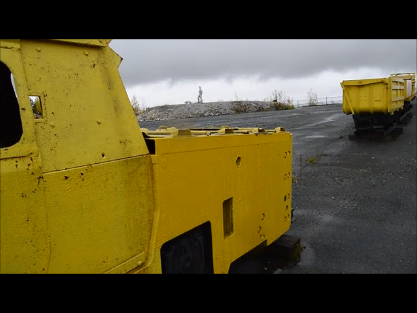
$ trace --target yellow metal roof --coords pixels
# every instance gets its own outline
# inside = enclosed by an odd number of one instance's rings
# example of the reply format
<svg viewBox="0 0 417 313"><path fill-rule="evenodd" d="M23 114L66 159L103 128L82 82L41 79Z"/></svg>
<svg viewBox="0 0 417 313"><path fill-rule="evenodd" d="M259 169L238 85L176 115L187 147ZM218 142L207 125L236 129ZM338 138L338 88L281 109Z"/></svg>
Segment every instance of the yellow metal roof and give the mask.
<svg viewBox="0 0 417 313"><path fill-rule="evenodd" d="M101 46L103 47L109 45L109 43L113 40L111 39L48 39L51 40L60 41L69 43L86 45L95 46Z"/></svg>

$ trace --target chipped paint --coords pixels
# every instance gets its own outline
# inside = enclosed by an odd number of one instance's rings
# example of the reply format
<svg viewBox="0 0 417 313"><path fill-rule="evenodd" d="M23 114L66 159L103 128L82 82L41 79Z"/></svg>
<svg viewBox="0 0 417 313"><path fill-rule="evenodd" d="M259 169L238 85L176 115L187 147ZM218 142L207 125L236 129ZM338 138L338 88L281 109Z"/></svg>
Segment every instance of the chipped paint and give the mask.
<svg viewBox="0 0 417 313"><path fill-rule="evenodd" d="M264 241L270 244L289 229L291 223L288 209L291 205L291 193L292 135L283 128L272 130L256 128L182 129L163 127L155 131L140 129L118 71L121 58L109 48L107 39L75 40L26 40L0 40L1 51L0 58L11 70L16 80L16 88L23 128L23 137L14 145L0 150L1 180L1 273L161 273L160 249L164 243L208 221L211 225L214 273L227 273L232 262ZM225 238L223 230L223 202L233 197L233 231ZM43 118L35 121L29 100L29 95L38 96L41 101Z"/></svg>

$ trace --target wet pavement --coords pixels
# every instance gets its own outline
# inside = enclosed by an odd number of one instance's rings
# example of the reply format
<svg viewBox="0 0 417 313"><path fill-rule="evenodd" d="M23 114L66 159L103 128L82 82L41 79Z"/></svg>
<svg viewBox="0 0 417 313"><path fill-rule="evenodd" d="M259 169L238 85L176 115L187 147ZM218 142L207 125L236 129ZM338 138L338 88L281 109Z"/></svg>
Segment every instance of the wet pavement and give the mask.
<svg viewBox="0 0 417 313"><path fill-rule="evenodd" d="M287 234L301 237L301 243L304 248L300 263L291 269L276 271L282 274L309 273L417 273L416 264L416 172L417 168L416 153L416 114L409 124L403 127L403 133L394 141L379 140L351 141L348 136L354 133L353 117L343 114L341 105L307 107L285 111L272 111L156 122L140 122L142 128L155 129L162 125L185 128L219 127L225 125L233 127L260 127L268 129L283 127L293 134L293 174L294 178L292 203L297 219Z"/></svg>

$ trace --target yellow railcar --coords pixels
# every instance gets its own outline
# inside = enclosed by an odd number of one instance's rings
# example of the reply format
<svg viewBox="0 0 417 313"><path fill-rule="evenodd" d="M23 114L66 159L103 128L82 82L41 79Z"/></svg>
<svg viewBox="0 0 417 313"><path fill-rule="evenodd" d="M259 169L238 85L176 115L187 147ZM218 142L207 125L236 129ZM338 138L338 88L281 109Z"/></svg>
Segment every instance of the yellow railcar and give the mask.
<svg viewBox="0 0 417 313"><path fill-rule="evenodd" d="M355 80L346 80L340 83L343 90L343 112L348 115L352 115L355 125L356 131L361 131L375 129L380 129L387 131L393 127L404 118L410 116L410 111L412 107L411 100L413 99L415 91L415 73L405 73L401 74L394 74L386 78L382 78Z"/></svg>

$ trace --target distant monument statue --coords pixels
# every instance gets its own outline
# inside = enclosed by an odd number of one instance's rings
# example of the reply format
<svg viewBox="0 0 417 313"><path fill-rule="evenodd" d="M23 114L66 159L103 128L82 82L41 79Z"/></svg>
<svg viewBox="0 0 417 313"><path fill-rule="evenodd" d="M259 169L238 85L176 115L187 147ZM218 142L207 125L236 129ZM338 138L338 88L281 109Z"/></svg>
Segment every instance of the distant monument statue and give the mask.
<svg viewBox="0 0 417 313"><path fill-rule="evenodd" d="M196 102L201 103L203 103L202 96L203 90L202 92L201 86L199 86L199 90L198 101Z"/></svg>

